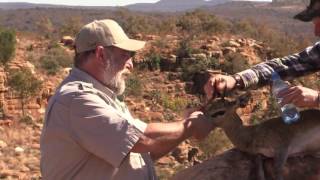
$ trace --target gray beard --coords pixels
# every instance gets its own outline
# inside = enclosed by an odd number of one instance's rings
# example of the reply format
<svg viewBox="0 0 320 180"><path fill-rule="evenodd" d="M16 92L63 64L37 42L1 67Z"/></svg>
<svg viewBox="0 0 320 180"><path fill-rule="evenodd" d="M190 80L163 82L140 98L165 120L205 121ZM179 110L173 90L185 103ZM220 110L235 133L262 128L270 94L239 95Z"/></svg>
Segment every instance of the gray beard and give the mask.
<svg viewBox="0 0 320 180"><path fill-rule="evenodd" d="M105 73L104 76L105 78L109 76L109 77L111 76L112 78L104 81L105 85L111 89L112 91L118 95L120 95L124 93L125 89L125 80L124 78L125 74L129 74L131 72L126 70L121 70L119 71L114 64L115 62L107 62L106 65L104 73ZM110 61L112 61L111 59Z"/></svg>
<svg viewBox="0 0 320 180"><path fill-rule="evenodd" d="M117 72L115 76L113 76L113 77L109 83L108 84L108 85L111 89L112 90L118 95L120 95L124 93L125 89L125 81L123 77L123 72Z"/></svg>

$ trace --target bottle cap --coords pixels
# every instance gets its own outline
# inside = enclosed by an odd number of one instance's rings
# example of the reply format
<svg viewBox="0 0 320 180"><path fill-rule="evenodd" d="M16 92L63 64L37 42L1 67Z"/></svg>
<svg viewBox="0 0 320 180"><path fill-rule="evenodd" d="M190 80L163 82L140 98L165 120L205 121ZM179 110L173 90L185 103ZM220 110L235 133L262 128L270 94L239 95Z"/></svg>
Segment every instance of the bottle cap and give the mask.
<svg viewBox="0 0 320 180"><path fill-rule="evenodd" d="M272 81L276 80L281 79L278 73L274 71L271 76L271 79Z"/></svg>

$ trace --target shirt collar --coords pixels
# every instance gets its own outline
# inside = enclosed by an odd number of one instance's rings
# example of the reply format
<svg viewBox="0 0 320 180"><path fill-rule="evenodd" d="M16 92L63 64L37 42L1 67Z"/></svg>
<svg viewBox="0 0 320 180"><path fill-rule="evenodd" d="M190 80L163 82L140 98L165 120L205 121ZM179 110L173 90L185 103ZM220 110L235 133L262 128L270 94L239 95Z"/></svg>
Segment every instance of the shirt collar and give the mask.
<svg viewBox="0 0 320 180"><path fill-rule="evenodd" d="M111 90L106 86L104 85L93 77L84 71L81 70L75 67L73 67L71 72L70 76L72 76L81 81L83 81L87 83L91 83L95 89L99 89L97 90L101 91L113 99L117 99L117 95Z"/></svg>

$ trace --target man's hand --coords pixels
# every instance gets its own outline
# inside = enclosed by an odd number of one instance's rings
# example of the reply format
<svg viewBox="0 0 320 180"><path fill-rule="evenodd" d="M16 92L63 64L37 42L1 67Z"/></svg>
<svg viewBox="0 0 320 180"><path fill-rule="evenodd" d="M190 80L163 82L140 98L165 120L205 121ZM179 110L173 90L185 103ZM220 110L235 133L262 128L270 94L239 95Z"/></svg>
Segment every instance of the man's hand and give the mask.
<svg viewBox="0 0 320 180"><path fill-rule="evenodd" d="M280 92L279 92L278 96L279 98L283 98L281 102L281 105L283 105L291 103L297 106L297 107L306 108L311 108L318 107L319 105L319 92L305 87L299 86L293 86L289 88Z"/></svg>
<svg viewBox="0 0 320 180"><path fill-rule="evenodd" d="M214 127L213 123L205 119L202 112L197 111L188 116L185 120L168 123L149 123L143 135L139 139L131 150L131 152L142 153L149 152L153 159L157 159L161 157L169 152L180 143L186 139L191 137L195 137L195 138L200 140L207 136Z"/></svg>
<svg viewBox="0 0 320 180"><path fill-rule="evenodd" d="M204 89L206 96L208 100L212 99L215 94L223 94L225 91L228 92L234 89L235 89L236 83L236 81L234 77L225 75L217 74L218 75L213 75L207 82L204 87Z"/></svg>
<svg viewBox="0 0 320 180"><path fill-rule="evenodd" d="M191 114L188 119L193 122L191 124L192 133L192 137L193 137L198 140L201 140L205 138L214 128L215 127L212 122L205 117L202 112L198 111L196 111Z"/></svg>

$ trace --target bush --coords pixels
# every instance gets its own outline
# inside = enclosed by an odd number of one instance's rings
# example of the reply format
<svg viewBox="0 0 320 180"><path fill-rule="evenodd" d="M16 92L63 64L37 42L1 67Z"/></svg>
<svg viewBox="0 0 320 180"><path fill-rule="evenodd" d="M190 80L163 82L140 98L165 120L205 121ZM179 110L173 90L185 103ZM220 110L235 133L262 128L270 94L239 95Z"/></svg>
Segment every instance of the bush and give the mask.
<svg viewBox="0 0 320 180"><path fill-rule="evenodd" d="M22 113L24 117L25 115L24 110L24 106L27 100L31 97L36 95L39 91L41 89L42 81L38 80L32 73L29 69L24 68L18 71L16 71L10 72L8 80L8 84L17 94L21 100Z"/></svg>
<svg viewBox="0 0 320 180"><path fill-rule="evenodd" d="M160 65L161 59L160 55L155 53L152 53L149 57L148 63L149 65L149 70L154 71L154 70L158 70L160 69Z"/></svg>
<svg viewBox="0 0 320 180"><path fill-rule="evenodd" d="M46 70L48 75L54 75L58 72L60 71L61 67L62 66L59 66L58 62L54 60L54 59L50 57L51 58L45 58L41 59L41 67L45 69Z"/></svg>
<svg viewBox="0 0 320 180"><path fill-rule="evenodd" d="M156 104L158 103L159 105L161 102L161 91L157 90L151 90L149 94L153 103Z"/></svg>
<svg viewBox="0 0 320 180"><path fill-rule="evenodd" d="M151 91L149 95L150 95L151 99L154 104L159 104L166 108L176 112L179 112L187 107L191 103L188 99L180 97L171 97L167 94L161 91L157 90L152 90L154 91Z"/></svg>
<svg viewBox="0 0 320 180"><path fill-rule="evenodd" d="M161 55L156 52L152 50L146 55L143 61L133 65L136 67L140 70L147 70L145 69L152 71L158 70L160 69L161 59L162 61Z"/></svg>
<svg viewBox="0 0 320 180"><path fill-rule="evenodd" d="M226 72L230 74L233 74L244 70L250 68L250 66L247 61L247 59L240 54L238 53L232 53L225 56L225 60L223 64L220 65L220 69L221 68L223 72Z"/></svg>
<svg viewBox="0 0 320 180"><path fill-rule="evenodd" d="M142 82L141 81L139 77L135 74L131 74L129 78L126 80L126 84L125 95L128 95L139 96L137 97L142 96L143 88Z"/></svg>
<svg viewBox="0 0 320 180"><path fill-rule="evenodd" d="M20 122L23 123L30 125L33 124L34 120L33 119L30 115L24 115L26 116L22 116L20 119Z"/></svg>
<svg viewBox="0 0 320 180"><path fill-rule="evenodd" d="M0 27L0 61L2 65L4 65L8 62L10 61L10 60L13 56L15 52L16 38L16 36L15 31L6 29L1 29Z"/></svg>
<svg viewBox="0 0 320 180"><path fill-rule="evenodd" d="M65 52L65 50L60 47L56 47L49 50L48 50L47 54L41 57L40 60L40 67L46 70L48 75L54 75L58 72L59 72L61 68L71 67L73 62L73 58L69 54Z"/></svg>
<svg viewBox="0 0 320 180"><path fill-rule="evenodd" d="M167 108L175 112L179 112L184 109L186 108L189 103L188 99L183 98L179 97L176 97L172 98L167 95L163 94L161 98L161 103L164 108Z"/></svg>
<svg viewBox="0 0 320 180"><path fill-rule="evenodd" d="M191 39L187 38L179 42L179 46L177 50L176 54L178 58L187 58L191 57L191 55L194 51L194 50L191 46Z"/></svg>
<svg viewBox="0 0 320 180"><path fill-rule="evenodd" d="M206 60L208 59L201 59L187 58L189 59L184 59L182 65L181 64L182 70L182 79L185 81L191 81L193 78L194 74L201 72L209 68L209 61Z"/></svg>

